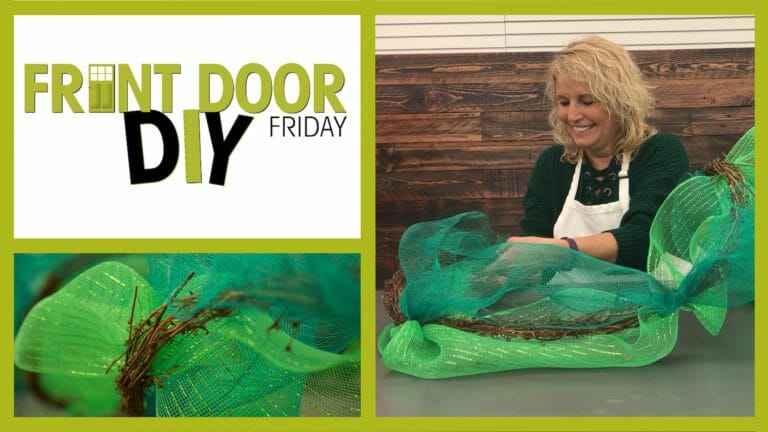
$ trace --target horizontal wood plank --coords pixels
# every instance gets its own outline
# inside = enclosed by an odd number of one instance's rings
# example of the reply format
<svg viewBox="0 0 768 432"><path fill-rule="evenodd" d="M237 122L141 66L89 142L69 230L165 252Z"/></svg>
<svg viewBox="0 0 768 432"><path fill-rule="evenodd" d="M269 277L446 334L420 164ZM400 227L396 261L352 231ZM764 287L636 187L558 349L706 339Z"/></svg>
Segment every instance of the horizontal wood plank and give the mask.
<svg viewBox="0 0 768 432"><path fill-rule="evenodd" d="M537 52L503 53L428 54L376 55L376 85L472 83L540 82L555 54L551 52ZM633 57L643 73L647 78L676 79L713 79L754 77L754 48L719 48L715 49L647 50L631 51Z"/></svg>
<svg viewBox="0 0 768 432"><path fill-rule="evenodd" d="M752 107L737 109L703 109L695 111L692 115L692 131L693 135L717 135L738 133L742 134L755 125L754 110Z"/></svg>
<svg viewBox="0 0 768 432"><path fill-rule="evenodd" d="M400 148L394 145L377 146L377 173L391 173L491 169L521 169L530 168L542 152L548 146L515 146L501 147L485 145L451 147L447 145L441 148Z"/></svg>
<svg viewBox="0 0 768 432"><path fill-rule="evenodd" d="M480 211L486 213L490 218L492 225L505 226L513 226L518 224L522 216L522 198L514 198L450 200L444 199L427 200L409 200L382 202L377 203L376 218L378 226L401 226L405 224L409 225L417 222L441 219L464 212L473 211Z"/></svg>
<svg viewBox="0 0 768 432"><path fill-rule="evenodd" d="M744 107L727 107L694 109L688 108L656 110L651 116L650 121L658 130L682 136L725 135L732 134L742 134L754 125L754 105Z"/></svg>
<svg viewBox="0 0 768 432"><path fill-rule="evenodd" d="M425 84L470 83L529 82L540 82L553 57L552 53L537 52L523 53L494 53L450 54L433 54L411 55L404 54L376 56L376 85L399 84Z"/></svg>
<svg viewBox="0 0 768 432"><path fill-rule="evenodd" d="M550 109L550 104L544 93L543 83L496 83L492 84L472 83L462 84L424 85L396 85L378 86L376 90L376 114L385 114L452 112L515 111L542 111Z"/></svg>
<svg viewBox="0 0 768 432"><path fill-rule="evenodd" d="M754 48L721 48L719 49L647 50L637 51L631 51L632 56L645 77L649 79L705 79L754 78Z"/></svg>
<svg viewBox="0 0 768 432"><path fill-rule="evenodd" d="M518 112L486 112L482 114L482 123L481 121L483 141L499 141L536 140L551 139L552 135L551 129L548 122L548 111L528 112Z"/></svg>
<svg viewBox="0 0 768 432"><path fill-rule="evenodd" d="M472 141L479 142L482 138L480 131L480 113L456 114L449 113L445 114L404 115L398 114L376 116L376 144L409 141L416 141L433 142Z"/></svg>
<svg viewBox="0 0 768 432"><path fill-rule="evenodd" d="M480 170L462 171L450 170L409 172L392 174L382 173L377 174L376 183L376 202L410 200L453 199L486 199L520 197L524 195L531 169L519 170L499 169L501 170Z"/></svg>
<svg viewBox="0 0 768 432"><path fill-rule="evenodd" d="M741 136L741 134L731 134L727 135L713 135L685 137L682 139L688 155L690 167L692 172L703 169L704 165L716 158L721 157L728 152Z"/></svg>
<svg viewBox="0 0 768 432"><path fill-rule="evenodd" d="M411 115L407 116L393 115L377 116L378 124L385 125L388 132L385 140L377 140L377 143L417 142L445 142L470 141L474 142L515 141L520 140L533 141L551 139L551 132L547 119L547 113L542 111L528 112L485 112L480 115L481 137L476 136L478 131L470 129L470 125L463 123L454 127L461 130L462 134L472 136L470 140L457 139L461 134L452 133L441 139L435 135L434 130L425 130L423 136L414 131L425 124L420 121L422 115ZM701 135L718 135L736 133L741 133L747 129L746 125L754 123L754 106L741 107L657 109L653 112L649 120L658 130L682 136ZM442 130L449 130L459 114L429 114L429 125ZM398 131L402 131L402 138L398 137ZM479 124L473 121L472 126Z"/></svg>
<svg viewBox="0 0 768 432"><path fill-rule="evenodd" d="M649 84L654 87L652 91L656 99L656 108L705 108L750 107L754 105L754 78L748 76L747 78L711 79L671 80L649 80Z"/></svg>
<svg viewBox="0 0 768 432"><path fill-rule="evenodd" d="M551 105L544 93L544 83L518 83L478 84L465 84L421 85L390 85L377 87L376 108L377 114L467 113L497 111L548 111ZM754 105L754 77L714 80L699 79L685 80L649 80L649 85L653 87L657 108L698 108L721 107L746 107Z"/></svg>

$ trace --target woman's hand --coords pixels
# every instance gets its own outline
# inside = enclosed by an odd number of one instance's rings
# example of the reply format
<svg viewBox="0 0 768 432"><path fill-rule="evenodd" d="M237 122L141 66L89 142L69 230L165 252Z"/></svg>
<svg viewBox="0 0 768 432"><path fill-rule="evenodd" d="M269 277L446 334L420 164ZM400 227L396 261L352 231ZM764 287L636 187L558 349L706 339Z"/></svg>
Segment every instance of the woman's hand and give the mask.
<svg viewBox="0 0 768 432"><path fill-rule="evenodd" d="M581 236L573 239L577 242L579 251L586 254L608 262L615 262L618 254L618 244L613 234L609 232L600 233L588 236ZM508 242L551 244L567 248L570 247L567 241L561 239L531 236L529 237L511 237L506 241Z"/></svg>
<svg viewBox="0 0 768 432"><path fill-rule="evenodd" d="M513 237L508 238L507 242L528 243L548 244L555 245L568 248L570 246L566 240L551 238L530 236L518 237Z"/></svg>
<svg viewBox="0 0 768 432"><path fill-rule="evenodd" d="M486 288L490 287L495 287L500 288L505 284L510 273L515 265L514 263L515 255L520 253L521 249L513 247L507 247L502 249L502 253L489 265L484 268L477 271L472 278L472 282L480 284ZM506 243L528 243L549 244L569 248L568 241L552 238L528 236L522 237L510 237ZM557 266L556 258L553 257L554 261L550 264Z"/></svg>

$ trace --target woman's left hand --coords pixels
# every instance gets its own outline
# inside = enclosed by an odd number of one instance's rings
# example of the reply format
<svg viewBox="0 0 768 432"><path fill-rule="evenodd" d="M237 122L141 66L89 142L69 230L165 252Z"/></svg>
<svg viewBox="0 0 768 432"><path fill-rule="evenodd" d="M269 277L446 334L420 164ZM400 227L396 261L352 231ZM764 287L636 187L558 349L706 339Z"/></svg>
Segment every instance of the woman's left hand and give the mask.
<svg viewBox="0 0 768 432"><path fill-rule="evenodd" d="M566 240L551 238L531 236L524 236L522 237L510 237L506 242L528 243L549 244L565 247L569 247L569 246Z"/></svg>

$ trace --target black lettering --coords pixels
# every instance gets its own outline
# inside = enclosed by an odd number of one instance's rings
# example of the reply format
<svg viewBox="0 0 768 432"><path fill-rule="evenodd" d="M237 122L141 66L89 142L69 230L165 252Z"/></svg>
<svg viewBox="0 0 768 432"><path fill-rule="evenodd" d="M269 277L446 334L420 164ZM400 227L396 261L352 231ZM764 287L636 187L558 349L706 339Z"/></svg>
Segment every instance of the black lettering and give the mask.
<svg viewBox="0 0 768 432"><path fill-rule="evenodd" d="M174 171L179 155L179 141L173 124L167 116L160 112L152 110L148 112L132 111L124 113L124 119L128 156L129 171L131 184L138 184L156 182L166 178ZM150 124L156 126L161 135L163 146L163 155L159 164L153 168L145 168L144 161L141 127L142 124Z"/></svg>
<svg viewBox="0 0 768 432"><path fill-rule="evenodd" d="M223 186L225 182L229 158L234 149L254 117L239 115L227 136L224 138L221 122L220 115L217 111L216 113L206 113L206 118L214 152L210 177L208 182Z"/></svg>

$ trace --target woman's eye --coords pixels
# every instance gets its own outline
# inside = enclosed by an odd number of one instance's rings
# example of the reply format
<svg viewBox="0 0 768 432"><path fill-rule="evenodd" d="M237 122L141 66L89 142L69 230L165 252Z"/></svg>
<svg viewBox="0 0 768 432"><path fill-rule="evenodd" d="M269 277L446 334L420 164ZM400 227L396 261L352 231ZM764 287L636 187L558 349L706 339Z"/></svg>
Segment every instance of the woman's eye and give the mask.
<svg viewBox="0 0 768 432"><path fill-rule="evenodd" d="M566 100L562 100L558 102L560 104L558 105L564 106L568 106L569 102Z"/></svg>
<svg viewBox="0 0 768 432"><path fill-rule="evenodd" d="M591 99L583 99L581 103L584 105L590 105L594 103L595 102Z"/></svg>

